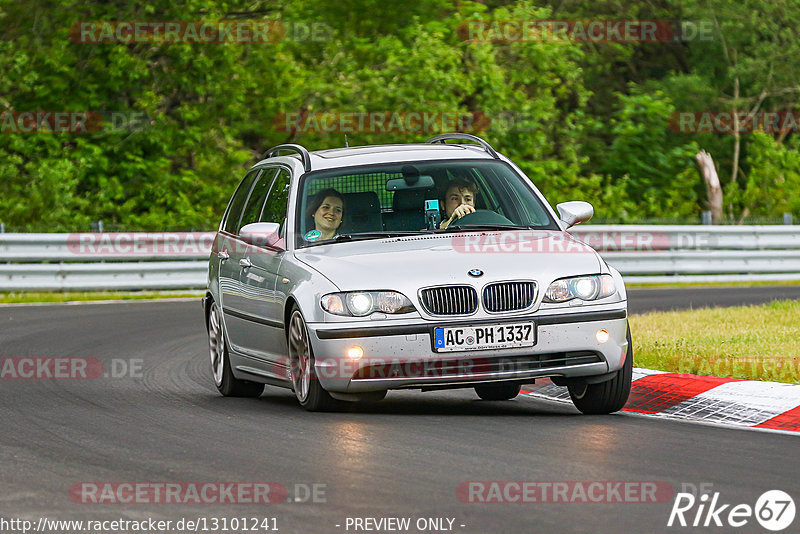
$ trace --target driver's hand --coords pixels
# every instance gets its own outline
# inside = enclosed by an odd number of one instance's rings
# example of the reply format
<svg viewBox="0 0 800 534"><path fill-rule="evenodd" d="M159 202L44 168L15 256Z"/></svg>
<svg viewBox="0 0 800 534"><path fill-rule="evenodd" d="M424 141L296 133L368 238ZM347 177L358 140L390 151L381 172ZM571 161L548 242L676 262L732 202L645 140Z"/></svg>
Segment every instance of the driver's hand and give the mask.
<svg viewBox="0 0 800 534"><path fill-rule="evenodd" d="M476 209L472 206L467 204L462 204L456 208L450 217L445 221L440 224L440 228L443 229L447 228L453 221L464 216L465 215L471 213L475 213Z"/></svg>
<svg viewBox="0 0 800 534"><path fill-rule="evenodd" d="M451 217L451 221L462 217L470 213L475 213L476 209L472 206L467 204L462 204L455 209Z"/></svg>

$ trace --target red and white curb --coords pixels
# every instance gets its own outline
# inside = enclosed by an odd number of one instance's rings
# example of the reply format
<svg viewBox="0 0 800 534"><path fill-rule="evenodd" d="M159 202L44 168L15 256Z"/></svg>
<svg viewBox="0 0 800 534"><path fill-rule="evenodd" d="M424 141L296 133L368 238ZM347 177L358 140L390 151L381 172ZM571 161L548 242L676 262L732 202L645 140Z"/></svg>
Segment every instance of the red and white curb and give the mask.
<svg viewBox="0 0 800 534"><path fill-rule="evenodd" d="M665 418L787 432L800 434L800 385L674 373L635 368L630 396L623 411ZM548 379L542 379L531 385L526 385L522 393L535 398L571 402L567 388L557 386Z"/></svg>

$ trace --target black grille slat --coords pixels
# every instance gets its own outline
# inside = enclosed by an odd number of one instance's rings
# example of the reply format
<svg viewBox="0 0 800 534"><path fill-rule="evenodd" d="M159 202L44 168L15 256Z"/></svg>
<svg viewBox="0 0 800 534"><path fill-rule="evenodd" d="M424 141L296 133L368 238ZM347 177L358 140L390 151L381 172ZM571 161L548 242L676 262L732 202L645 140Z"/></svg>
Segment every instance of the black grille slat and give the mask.
<svg viewBox="0 0 800 534"><path fill-rule="evenodd" d="M532 306L535 296L536 283L531 281L516 281L514 282L500 282L491 284L485 287L482 294L483 305L486 310L495 313L522 310Z"/></svg>
<svg viewBox="0 0 800 534"><path fill-rule="evenodd" d="M452 315L468 315L473 313L477 310L478 304L478 299L476 290L470 286L443 286L439 287L423 289L421 292L421 300L423 305L428 312L433 315L451 316Z"/></svg>

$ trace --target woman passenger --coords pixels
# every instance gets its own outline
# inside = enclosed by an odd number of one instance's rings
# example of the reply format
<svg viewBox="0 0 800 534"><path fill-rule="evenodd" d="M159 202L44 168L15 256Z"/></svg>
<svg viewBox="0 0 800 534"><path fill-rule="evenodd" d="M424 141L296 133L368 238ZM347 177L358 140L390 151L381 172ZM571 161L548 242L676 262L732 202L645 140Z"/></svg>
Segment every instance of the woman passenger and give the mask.
<svg viewBox="0 0 800 534"><path fill-rule="evenodd" d="M321 235L313 240L325 240L334 238L342 222L344 206L344 198L336 189L328 188L318 192L312 199L307 212L308 216L313 219L315 226L315 230L319 231Z"/></svg>

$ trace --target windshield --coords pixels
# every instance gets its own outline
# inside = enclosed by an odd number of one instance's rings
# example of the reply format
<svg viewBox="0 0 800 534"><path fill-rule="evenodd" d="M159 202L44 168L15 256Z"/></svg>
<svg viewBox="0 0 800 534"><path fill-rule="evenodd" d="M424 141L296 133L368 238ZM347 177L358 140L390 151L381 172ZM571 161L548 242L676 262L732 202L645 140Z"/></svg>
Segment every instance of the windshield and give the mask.
<svg viewBox="0 0 800 534"><path fill-rule="evenodd" d="M300 187L297 222L297 246L302 247L325 242L378 238L388 236L499 228L541 229L554 230L560 229L543 204L521 177L506 163L494 160L460 161L447 161L401 163L313 172L305 177Z"/></svg>

